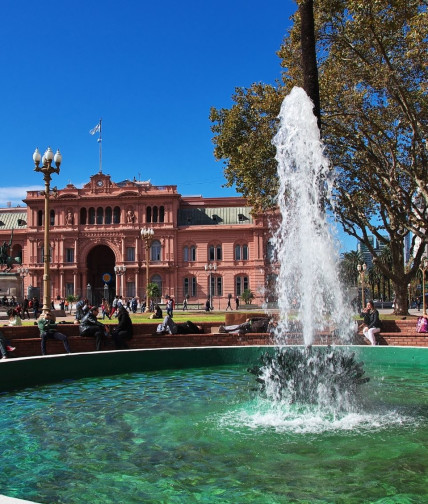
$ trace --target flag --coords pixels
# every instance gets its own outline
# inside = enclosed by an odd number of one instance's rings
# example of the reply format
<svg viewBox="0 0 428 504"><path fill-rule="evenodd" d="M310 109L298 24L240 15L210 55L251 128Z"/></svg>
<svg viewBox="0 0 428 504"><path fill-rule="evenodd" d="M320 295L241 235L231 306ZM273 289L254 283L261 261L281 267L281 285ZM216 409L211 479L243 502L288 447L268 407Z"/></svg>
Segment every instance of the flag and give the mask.
<svg viewBox="0 0 428 504"><path fill-rule="evenodd" d="M90 134L93 135L101 130L101 123L99 122L94 128L89 131Z"/></svg>

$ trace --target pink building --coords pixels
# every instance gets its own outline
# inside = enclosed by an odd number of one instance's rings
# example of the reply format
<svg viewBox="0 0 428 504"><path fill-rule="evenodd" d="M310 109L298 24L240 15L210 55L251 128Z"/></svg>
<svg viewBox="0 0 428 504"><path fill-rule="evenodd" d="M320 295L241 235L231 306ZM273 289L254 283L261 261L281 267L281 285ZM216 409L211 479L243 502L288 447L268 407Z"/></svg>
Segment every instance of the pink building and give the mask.
<svg viewBox="0 0 428 504"><path fill-rule="evenodd" d="M230 295L234 299L248 289L255 295L254 303L261 305L267 297L264 293L268 275L269 221L266 215L254 217L245 199L237 197L205 198L199 196L185 197L179 194L175 185L153 186L148 182L128 181L114 183L109 176L100 172L90 177L90 181L80 190L70 183L50 199L51 295L53 299L71 294L82 296L89 294L93 302L97 302L108 292L110 297L117 293L127 297L136 296L144 300L147 277L147 260L145 244L140 232L142 228L152 228L154 233L149 252L149 281L158 284L163 299L169 294L180 304L187 295L189 304L204 304L211 293L214 309L225 309ZM8 241L13 227L12 256L22 256L22 266L30 271L22 280L25 293L31 285L41 297L43 293L44 198L38 191L29 191L25 200L27 207L0 209L0 241ZM18 278L16 265L11 271Z"/></svg>

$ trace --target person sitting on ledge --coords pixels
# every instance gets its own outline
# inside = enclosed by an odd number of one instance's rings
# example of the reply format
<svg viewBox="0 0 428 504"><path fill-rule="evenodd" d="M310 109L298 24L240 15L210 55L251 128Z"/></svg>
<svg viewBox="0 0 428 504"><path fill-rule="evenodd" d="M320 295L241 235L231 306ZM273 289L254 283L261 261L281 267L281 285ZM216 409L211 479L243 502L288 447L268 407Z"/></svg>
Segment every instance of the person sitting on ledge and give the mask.
<svg viewBox="0 0 428 504"><path fill-rule="evenodd" d="M68 341L67 336L61 333L57 330L57 326L54 315L50 311L46 311L48 312L42 313L38 319L37 324L40 331L41 339L41 351L42 355L46 355L46 343L47 339L54 339L62 341L66 352L68 354L70 353L70 349Z"/></svg>
<svg viewBox="0 0 428 504"><path fill-rule="evenodd" d="M97 320L98 310L99 309L95 306L89 308L89 310L84 316L80 322L79 329L80 336L94 337L96 340L96 350L100 351L104 340L110 332L110 328Z"/></svg>
<svg viewBox="0 0 428 504"><path fill-rule="evenodd" d="M361 315L364 319L364 324L363 333L366 338L370 341L371 345L377 345L375 334L380 332L381 328L381 322L379 318L379 314L378 310L374 306L374 301L368 301L365 309L363 309Z"/></svg>
<svg viewBox="0 0 428 504"><path fill-rule="evenodd" d="M7 310L8 322L8 326L22 326L21 318L18 315L15 309L11 308L12 309Z"/></svg>
<svg viewBox="0 0 428 504"><path fill-rule="evenodd" d="M223 325L219 327L219 333L243 334L248 333L266 333L270 332L272 327L272 323L270 318L266 316L267 317L259 317L247 318L246 322L239 324L224 326Z"/></svg>
<svg viewBox="0 0 428 504"><path fill-rule="evenodd" d="M1 355L0 360L2 359L6 359L9 357L7 353L12 352L15 350L15 347L10 346L9 341L8 342L1 331L0 332L0 351Z"/></svg>
<svg viewBox="0 0 428 504"><path fill-rule="evenodd" d="M121 306L118 311L118 323L116 327L111 331L111 335L113 339L116 349L127 349L129 348L126 341L133 337L133 327L131 319L127 310L124 306Z"/></svg>
<svg viewBox="0 0 428 504"><path fill-rule="evenodd" d="M163 323L159 324L156 331L157 334L199 334L203 332L203 330L190 321L187 321L183 323L175 323L172 318L167 314L164 319Z"/></svg>

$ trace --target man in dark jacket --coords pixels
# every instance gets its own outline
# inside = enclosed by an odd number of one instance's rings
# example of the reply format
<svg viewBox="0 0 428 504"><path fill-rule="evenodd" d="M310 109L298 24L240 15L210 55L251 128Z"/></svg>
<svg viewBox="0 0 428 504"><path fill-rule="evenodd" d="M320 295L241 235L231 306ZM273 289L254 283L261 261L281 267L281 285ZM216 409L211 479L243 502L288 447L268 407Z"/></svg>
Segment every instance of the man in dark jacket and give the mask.
<svg viewBox="0 0 428 504"><path fill-rule="evenodd" d="M124 306L121 306L118 311L118 323L111 333L116 349L127 349L129 348L126 341L132 338L133 334L133 327L131 319L127 310Z"/></svg>
<svg viewBox="0 0 428 504"><path fill-rule="evenodd" d="M82 319L79 326L79 331L81 336L85 336L94 337L96 340L96 350L100 351L105 337L109 334L109 328L97 320L98 308L95 306L90 308L88 312Z"/></svg>

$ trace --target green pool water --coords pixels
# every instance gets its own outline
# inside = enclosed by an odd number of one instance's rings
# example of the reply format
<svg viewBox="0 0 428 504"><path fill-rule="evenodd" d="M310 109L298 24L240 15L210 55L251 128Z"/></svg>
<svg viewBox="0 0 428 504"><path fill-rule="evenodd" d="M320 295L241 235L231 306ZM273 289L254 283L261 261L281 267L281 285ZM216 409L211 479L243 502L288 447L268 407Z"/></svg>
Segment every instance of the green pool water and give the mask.
<svg viewBox="0 0 428 504"><path fill-rule="evenodd" d="M0 423L1 463L0 494L43 503L270 503L383 503L428 503L428 391L426 366L390 366L375 363L364 366L371 381L362 387L362 399L354 411L339 415L312 407L270 403L254 393L254 377L241 365L179 370L130 373L108 378L88 378L2 394L0 398L2 411Z"/></svg>

